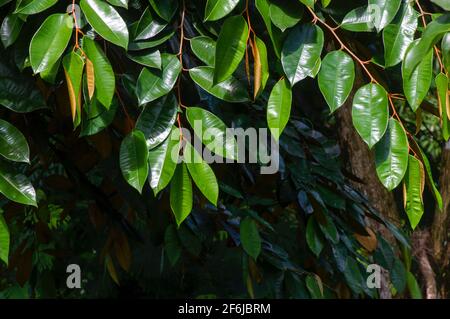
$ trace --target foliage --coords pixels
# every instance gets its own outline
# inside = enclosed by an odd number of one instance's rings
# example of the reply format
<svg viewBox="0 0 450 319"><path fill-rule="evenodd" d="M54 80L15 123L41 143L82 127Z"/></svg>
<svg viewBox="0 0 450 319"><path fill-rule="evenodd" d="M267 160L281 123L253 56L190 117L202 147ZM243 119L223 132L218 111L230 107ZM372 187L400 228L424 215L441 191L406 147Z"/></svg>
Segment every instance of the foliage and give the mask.
<svg viewBox="0 0 450 319"><path fill-rule="evenodd" d="M449 139L450 104L448 90L450 15L445 1L433 1L434 14L427 14L418 1L353 1L343 4L337 1L219 0L128 0L81 0L69 5L60 1L0 1L2 12L0 78L0 190L2 197L0 220L0 258L9 266L1 268L0 295L6 297L97 297L125 295L163 297L286 297L291 298L378 297L378 291L366 286L366 265L376 263L389 271L393 292L417 297L421 293L411 267L409 241L400 229L378 213L353 184L360 182L346 172L333 128L324 119L324 112L335 113L351 98L353 126L375 156L376 172L381 182L390 192L403 184L405 210L413 230L424 215L424 184L434 194L438 207L442 204L426 154L420 132L431 116L441 128L443 138ZM260 175L265 153L256 153L257 164L237 164L240 151L236 140L225 135L227 128L268 128L280 147L280 171L275 175ZM180 129L190 128L206 149L234 163L209 165ZM77 262L85 271L82 291L71 291L65 287L65 266ZM381 224L386 226L406 253L402 261L391 245L371 228ZM203 133L204 128L214 128L214 137ZM369 61L362 60L360 51L373 56ZM429 100L436 92L438 109ZM175 151L180 163L174 163L170 155ZM357 86L356 76L366 82ZM222 144L211 143L222 136Z"/></svg>

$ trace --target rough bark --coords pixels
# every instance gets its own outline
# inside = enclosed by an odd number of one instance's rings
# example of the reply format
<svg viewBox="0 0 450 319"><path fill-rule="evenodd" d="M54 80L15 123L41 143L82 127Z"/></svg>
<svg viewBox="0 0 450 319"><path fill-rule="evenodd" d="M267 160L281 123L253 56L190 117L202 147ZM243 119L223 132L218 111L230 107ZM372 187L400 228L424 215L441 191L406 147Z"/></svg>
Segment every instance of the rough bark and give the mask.
<svg viewBox="0 0 450 319"><path fill-rule="evenodd" d="M425 287L425 295L426 299L437 299L438 295L436 281L436 276L430 262L429 255L431 255L432 251L429 247L430 235L428 230L418 231L417 230L413 233L412 240L413 253L417 260L419 267L420 272L423 278L423 282Z"/></svg>
<svg viewBox="0 0 450 319"><path fill-rule="evenodd" d="M436 210L431 230L432 237L431 240L433 254L439 281L443 284L439 288L439 298L446 298L447 294L446 292L448 287L445 286L445 279L450 275L448 267L449 263L450 247L448 244L450 229L450 141L446 143L446 144L443 150L441 164L439 186L440 184L440 190L443 200L443 211Z"/></svg>

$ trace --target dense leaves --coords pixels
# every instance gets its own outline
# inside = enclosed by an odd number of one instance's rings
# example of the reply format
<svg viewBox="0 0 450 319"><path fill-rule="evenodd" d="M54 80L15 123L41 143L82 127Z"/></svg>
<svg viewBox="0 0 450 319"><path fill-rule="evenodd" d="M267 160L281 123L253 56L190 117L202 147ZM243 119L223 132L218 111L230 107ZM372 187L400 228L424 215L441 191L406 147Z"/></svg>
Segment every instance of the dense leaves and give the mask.
<svg viewBox="0 0 450 319"><path fill-rule="evenodd" d="M437 164L443 141L450 139L449 67L450 59L450 13L445 1L372 0L342 3L338 1L220 0L191 1L167 0L81 0L68 3L52 0L0 0L1 13L0 110L0 251L1 266L0 297L73 297L110 296L167 297L378 298L381 291L366 286L367 265L378 264L390 273L384 290L398 297L422 297L415 252L403 232L428 226L434 206L445 212L446 202L432 177L447 170ZM57 276L73 260L72 252L86 271L83 293L62 287ZM382 208L388 190L392 203L403 201L404 213L398 214L398 228L373 206ZM372 169L386 190L363 173ZM373 194L378 191L384 195L382 202ZM438 184L445 189L445 177Z"/></svg>

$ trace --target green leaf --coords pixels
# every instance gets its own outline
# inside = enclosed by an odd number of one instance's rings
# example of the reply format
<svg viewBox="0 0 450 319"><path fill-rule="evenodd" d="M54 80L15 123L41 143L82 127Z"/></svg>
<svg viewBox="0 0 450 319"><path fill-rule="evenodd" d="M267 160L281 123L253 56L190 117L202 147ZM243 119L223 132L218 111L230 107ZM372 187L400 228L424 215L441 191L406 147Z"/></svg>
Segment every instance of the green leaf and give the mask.
<svg viewBox="0 0 450 319"><path fill-rule="evenodd" d="M391 67L396 65L402 61L409 46L414 40L414 35L418 25L418 14L410 4L403 4L398 18L384 28L383 33L384 52L385 64L386 67Z"/></svg>
<svg viewBox="0 0 450 319"><path fill-rule="evenodd" d="M409 73L413 72L414 70L423 60L436 43L443 37L445 33L450 32L450 12L440 16L430 23L427 26L422 34L422 36L416 45L410 50L405 54L404 63L406 62L409 67Z"/></svg>
<svg viewBox="0 0 450 319"><path fill-rule="evenodd" d="M215 41L211 38L207 36L200 36L193 38L190 42L191 48L193 52L196 56L198 58L208 66L214 67L215 59L215 55L216 45Z"/></svg>
<svg viewBox="0 0 450 319"><path fill-rule="evenodd" d="M450 2L447 1L449 0L431 0L431 2L432 2L439 6L443 9L447 11L450 11Z"/></svg>
<svg viewBox="0 0 450 319"><path fill-rule="evenodd" d="M102 104L98 102L94 94L93 100L89 102L85 98L85 104L84 108L85 116L81 123L81 128L80 137L95 135L110 125L114 119L118 107L118 103L116 99L113 99L111 106L109 108L105 108Z"/></svg>
<svg viewBox="0 0 450 319"><path fill-rule="evenodd" d="M324 40L323 31L318 26L310 24L300 24L291 30L283 46L281 59L284 71L292 86L310 75L314 69L317 61L320 57L322 51Z"/></svg>
<svg viewBox="0 0 450 319"><path fill-rule="evenodd" d="M445 74L441 73L436 76L435 81L437 89L438 105L441 117L442 127L442 132L443 136L446 141L449 139L450 135L450 123L449 125L450 113L449 115L450 110L449 87L449 79Z"/></svg>
<svg viewBox="0 0 450 319"><path fill-rule="evenodd" d="M423 215L424 211L423 197L423 193L425 182L425 174L423 164L417 159L413 156L409 155L408 166L404 181L404 191L405 209L413 231L419 223Z"/></svg>
<svg viewBox="0 0 450 319"><path fill-rule="evenodd" d="M156 47L168 41L174 36L175 32L173 31L168 31L170 32L165 33L156 39L147 41L141 41L131 42L129 45L128 50L131 51L136 51L143 50Z"/></svg>
<svg viewBox="0 0 450 319"><path fill-rule="evenodd" d="M80 0L80 6L86 18L86 19L96 32L105 39L112 43L124 48L126 50L128 46L129 35L126 23L114 8L110 5L100 0Z"/></svg>
<svg viewBox="0 0 450 319"><path fill-rule="evenodd" d="M8 14L4 19L0 28L0 38L4 47L6 48L13 44L17 39L23 26L24 22L19 14Z"/></svg>
<svg viewBox="0 0 450 319"><path fill-rule="evenodd" d="M270 18L274 25L284 32L285 30L294 26L300 21L303 15L304 7L300 5L300 3L293 1L273 1L270 6Z"/></svg>
<svg viewBox="0 0 450 319"><path fill-rule="evenodd" d="M314 3L315 5L316 0L300 0L300 2L307 6L311 8L314 8Z"/></svg>
<svg viewBox="0 0 450 319"><path fill-rule="evenodd" d="M233 77L230 77L226 80L216 85L213 85L214 69L213 67L205 66L194 68L189 70L190 76L194 82L204 90L210 94L218 98L227 102L233 103L237 103L248 102L249 100L248 92L243 84Z"/></svg>
<svg viewBox="0 0 450 319"><path fill-rule="evenodd" d="M6 163L0 161L0 192L6 197L12 201L22 204L27 205L37 206L36 199L36 193L33 187L28 179L24 175L16 173L12 167Z"/></svg>
<svg viewBox="0 0 450 319"><path fill-rule="evenodd" d="M403 264L399 259L394 259L394 264L392 270L390 270L390 277L393 285L399 294L403 293L406 287L406 270Z"/></svg>
<svg viewBox="0 0 450 319"><path fill-rule="evenodd" d="M255 71L255 75L259 73L259 83L255 79L254 92L254 98L256 99L264 90L266 86L268 80L270 76L269 69L269 65L267 48L263 40L255 36L255 43L256 45L254 49L256 55L254 65L259 66L259 70ZM254 76L254 79L258 78L258 76Z"/></svg>
<svg viewBox="0 0 450 319"><path fill-rule="evenodd" d="M222 26L216 45L213 83L215 84L220 83L228 79L232 75L239 65L245 53L248 34L248 28L247 23L242 16L234 16L226 19Z"/></svg>
<svg viewBox="0 0 450 319"><path fill-rule="evenodd" d="M431 49L418 66L414 68L410 63L412 61L404 59L402 66L403 86L405 95L409 104L414 112L417 110L426 96L431 86L433 73L433 53ZM418 41L414 41L409 47L406 54L412 50L418 45Z"/></svg>
<svg viewBox="0 0 450 319"><path fill-rule="evenodd" d="M120 149L120 167L125 180L133 187L141 193L148 176L148 151L144 134L140 131L134 130L123 139Z"/></svg>
<svg viewBox="0 0 450 319"><path fill-rule="evenodd" d="M30 112L47 107L40 91L35 87L35 80L19 72L16 67L12 67L0 59L0 104L9 109L15 112L22 113Z"/></svg>
<svg viewBox="0 0 450 319"><path fill-rule="evenodd" d="M158 0L149 0L150 3L155 12L162 18L168 22L172 19L176 12L178 8L178 0L166 0L162 1Z"/></svg>
<svg viewBox="0 0 450 319"><path fill-rule="evenodd" d="M8 264L9 255L10 241L10 235L8 227L4 218L2 214L0 214L0 260L1 260L5 262L7 266Z"/></svg>
<svg viewBox="0 0 450 319"><path fill-rule="evenodd" d="M412 299L421 299L423 298L422 294L421 289L416 279L413 274L409 271L408 270L406 275L407 277L407 283L408 289L410 293Z"/></svg>
<svg viewBox="0 0 450 319"><path fill-rule="evenodd" d="M276 55L280 60L281 56L283 36L281 30L275 28L271 28L273 27L272 22L270 16L270 4L269 0L255 0L255 5L263 20L272 43Z"/></svg>
<svg viewBox="0 0 450 319"><path fill-rule="evenodd" d="M136 25L135 29L133 33L134 35L134 41L144 40L152 38L159 34L167 26L167 22L163 21L156 17L154 17L149 7L147 7L141 16L140 19Z"/></svg>
<svg viewBox="0 0 450 319"><path fill-rule="evenodd" d="M239 2L239 0L207 0L207 1L205 9L205 14L204 21L215 21L220 19L226 16L236 7Z"/></svg>
<svg viewBox="0 0 450 319"><path fill-rule="evenodd" d="M53 14L48 17L34 35L31 41L29 50L31 66L32 66L34 73L39 73L46 69L51 68L56 63L63 53L67 46L72 35L73 23L73 18L66 14Z"/></svg>
<svg viewBox="0 0 450 319"><path fill-rule="evenodd" d="M0 120L0 155L9 160L19 162L29 163L29 155L30 151L26 140L22 133L19 130L9 123L1 119Z"/></svg>
<svg viewBox="0 0 450 319"><path fill-rule="evenodd" d="M84 50L87 56L92 63L94 68L95 80L95 91L97 98L102 105L109 109L114 95L115 87L115 76L111 65L108 59L105 54L97 43L93 40L87 37L83 37L83 44Z"/></svg>
<svg viewBox="0 0 450 319"><path fill-rule="evenodd" d="M171 184L170 193L170 205L175 217L178 227L188 217L192 210L193 204L193 199L192 182L188 174L188 170L185 163L180 163L182 164L177 165Z"/></svg>
<svg viewBox="0 0 450 319"><path fill-rule="evenodd" d="M316 222L313 215L308 220L306 228L306 240L309 247L314 254L315 254L318 258L324 246L323 239L321 238L319 230Z"/></svg>
<svg viewBox="0 0 450 319"><path fill-rule="evenodd" d="M273 88L268 101L267 112L267 123L273 137L278 140L289 120L291 112L292 96L292 92L289 83L286 78L282 78Z"/></svg>
<svg viewBox="0 0 450 319"><path fill-rule="evenodd" d="M189 107L186 111L186 116L188 121L195 133L200 139L203 144L210 150L216 154L224 158L228 158L233 160L237 159L238 154L237 145L234 135L230 136L232 134L227 134L227 128L221 119L212 113L202 108L196 107Z"/></svg>
<svg viewBox="0 0 450 319"><path fill-rule="evenodd" d="M373 19L374 19L372 10L370 10L368 6L363 6L355 9L347 13L342 22L341 27L346 30L356 32L369 32L373 31L374 27Z"/></svg>
<svg viewBox="0 0 450 319"><path fill-rule="evenodd" d="M368 2L374 16L373 21L374 25L378 32L379 32L393 20L397 13L403 0L369 0Z"/></svg>
<svg viewBox="0 0 450 319"><path fill-rule="evenodd" d="M447 72L450 72L450 32L449 32L444 35L444 36L441 43L441 47L443 60L444 65Z"/></svg>
<svg viewBox="0 0 450 319"><path fill-rule="evenodd" d="M218 195L219 193L219 188L216 176L211 168L203 159L201 154L187 141L184 147L183 159L187 166L189 173L192 178L194 182L205 197L213 204L217 206Z"/></svg>
<svg viewBox="0 0 450 319"><path fill-rule="evenodd" d="M416 142L419 153L419 157L425 168L426 176L426 182L432 193L435 199L440 210L444 209L443 208L443 204L442 197L434 181L431 168L430 163L425 153L424 152Z"/></svg>
<svg viewBox="0 0 450 319"><path fill-rule="evenodd" d="M133 61L142 65L152 68L161 69L162 65L162 61L161 54L159 50L155 50L155 51L146 52L142 53L130 53L126 55Z"/></svg>
<svg viewBox="0 0 450 319"><path fill-rule="evenodd" d="M319 87L332 113L344 104L350 94L353 87L355 76L355 68L353 60L349 55L342 51L334 51L327 54L322 62L321 68L319 73L318 80Z"/></svg>
<svg viewBox="0 0 450 319"><path fill-rule="evenodd" d="M174 174L177 165L180 147L180 132L177 127L173 127L169 136L161 145L149 151L149 162L150 172L149 179L150 187L154 190L154 194L157 194L169 184Z"/></svg>
<svg viewBox="0 0 450 319"><path fill-rule="evenodd" d="M162 63L162 70L158 70L143 68L139 76L136 87L136 93L140 106L153 101L165 95L172 90L176 82L181 71L181 65L176 55L164 53L161 55Z"/></svg>
<svg viewBox="0 0 450 319"><path fill-rule="evenodd" d="M370 83L360 88L356 93L353 100L352 117L353 123L358 133L367 145L371 148L382 138L385 133L388 123L389 114L387 93L383 87L378 84Z"/></svg>
<svg viewBox="0 0 450 319"><path fill-rule="evenodd" d="M399 122L393 119L390 119L388 128L382 140L377 144L375 149L376 169L378 177L384 186L390 191L397 187L403 178L406 172L408 164L408 152L409 154L408 142L406 134Z"/></svg>
<svg viewBox="0 0 450 319"><path fill-rule="evenodd" d="M110 4L128 9L128 0L107 0Z"/></svg>
<svg viewBox="0 0 450 319"><path fill-rule="evenodd" d="M241 220L240 227L240 237L242 246L245 252L254 259L256 260L259 255L261 251L261 238L259 233L258 228L254 220L249 217L244 218L246 219Z"/></svg>
<svg viewBox="0 0 450 319"><path fill-rule="evenodd" d="M164 141L169 135L175 122L178 109L178 103L174 94L171 93L156 101L155 103L146 105L142 111L136 123L136 128L144 133L146 140L148 149L153 149Z"/></svg>
<svg viewBox="0 0 450 319"><path fill-rule="evenodd" d="M73 121L75 122L76 117L78 117L78 124L79 122L79 118L81 115L81 103L82 85L82 81L84 66L84 61L80 55L72 51L63 58L63 66L66 77L66 80L69 92L69 97L71 106L72 116Z"/></svg>
<svg viewBox="0 0 450 319"><path fill-rule="evenodd" d="M170 263L173 267L175 265L181 256L182 250L182 246L178 237L177 231L174 225L170 224L166 229L164 237L164 248Z"/></svg>
<svg viewBox="0 0 450 319"><path fill-rule="evenodd" d="M18 5L15 10L14 13L18 13L23 14L30 15L42 12L51 7L58 2L56 1L58 0L21 0L23 1L18 1Z"/></svg>
<svg viewBox="0 0 450 319"><path fill-rule="evenodd" d="M314 276L310 275L307 275L305 281L308 290L310 294L313 299L323 299L323 285L321 281L319 276L315 275Z"/></svg>

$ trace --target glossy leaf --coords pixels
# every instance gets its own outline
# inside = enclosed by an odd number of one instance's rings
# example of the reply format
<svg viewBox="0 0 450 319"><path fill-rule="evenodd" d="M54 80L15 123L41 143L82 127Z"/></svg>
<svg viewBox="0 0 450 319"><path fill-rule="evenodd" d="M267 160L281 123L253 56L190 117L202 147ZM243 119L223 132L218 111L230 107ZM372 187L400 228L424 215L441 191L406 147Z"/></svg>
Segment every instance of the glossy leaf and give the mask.
<svg viewBox="0 0 450 319"><path fill-rule="evenodd" d="M3 214L0 214L0 260L1 260L7 265L8 265L9 257L10 239L10 235L8 226L3 216Z"/></svg>
<svg viewBox="0 0 450 319"><path fill-rule="evenodd" d="M241 221L240 226L240 238L242 246L245 252L254 259L256 260L260 254L261 250L261 239L258 228L254 220L249 217L247 217Z"/></svg>
<svg viewBox="0 0 450 319"><path fill-rule="evenodd" d="M162 18L168 22L172 19L176 12L178 8L178 1L176 0L167 0L163 1L157 0L149 0L150 3L155 12Z"/></svg>
<svg viewBox="0 0 450 319"><path fill-rule="evenodd" d="M239 2L239 0L207 0L206 6L205 9L205 14L204 21L215 21L220 19L226 16L236 7Z"/></svg>
<svg viewBox="0 0 450 319"><path fill-rule="evenodd" d="M136 41L140 40L144 40L152 38L159 34L167 26L167 22L161 21L158 17L154 17L149 7L147 7L140 18L138 22L134 31L134 40Z"/></svg>
<svg viewBox="0 0 450 319"><path fill-rule="evenodd" d="M229 136L232 134L227 134L227 128L221 119L212 113L202 108L196 107L189 107L186 111L186 116L188 121L195 133L201 140L204 145L210 150L216 154L224 158L237 159L238 152L237 151L237 143L234 136Z"/></svg>
<svg viewBox="0 0 450 319"><path fill-rule="evenodd" d="M374 27L373 19L374 19L373 13L367 6L363 6L355 9L347 13L342 22L341 27L346 30L356 32L369 32L373 31Z"/></svg>
<svg viewBox="0 0 450 319"><path fill-rule="evenodd" d="M165 53L161 55L162 63L162 70L150 70L146 68L143 68L139 76L136 87L136 93L140 106L153 101L165 95L172 90L176 82L181 71L181 65L178 59L175 55Z"/></svg>
<svg viewBox="0 0 450 319"><path fill-rule="evenodd" d="M374 25L378 32L379 32L393 20L397 13L403 0L368 0L369 7L373 15L374 15L373 20Z"/></svg>
<svg viewBox="0 0 450 319"><path fill-rule="evenodd" d="M381 85L370 83L360 88L356 93L353 100L352 117L353 123L358 133L367 145L371 148L382 138L385 133L388 123L389 114L387 93Z"/></svg>
<svg viewBox="0 0 450 319"><path fill-rule="evenodd" d="M129 53L127 56L133 61L140 64L148 67L151 68L161 69L162 65L162 61L161 54L159 50L154 51L141 53Z"/></svg>
<svg viewBox="0 0 450 319"><path fill-rule="evenodd" d="M19 162L29 163L29 153L30 153L27 141L21 132L15 127L11 124L1 119L0 120L0 155L7 159L12 161Z"/></svg>
<svg viewBox="0 0 450 319"><path fill-rule="evenodd" d="M128 45L129 37L127 26L125 22L114 7L101 0L80 0L80 6L86 18L89 23L99 35L110 42L127 49Z"/></svg>
<svg viewBox="0 0 450 319"><path fill-rule="evenodd" d="M432 2L439 6L443 9L447 11L450 11L450 2L449 2L446 0L431 0L431 2Z"/></svg>
<svg viewBox="0 0 450 319"><path fill-rule="evenodd" d="M100 132L110 125L114 119L118 106L118 101L114 99L113 100L110 107L106 108L94 97L90 102L86 102L84 107L85 115L82 120L81 125L80 137L94 135Z"/></svg>
<svg viewBox="0 0 450 319"><path fill-rule="evenodd" d="M222 26L216 45L213 83L215 84L220 83L226 80L234 73L245 54L248 32L248 28L247 23L242 16L234 16L226 19Z"/></svg>
<svg viewBox="0 0 450 319"><path fill-rule="evenodd" d="M4 47L6 48L13 44L17 39L23 26L24 22L19 14L8 14L3 20L2 24L0 28L0 38Z"/></svg>
<svg viewBox="0 0 450 319"><path fill-rule="evenodd" d="M169 184L174 174L177 165L180 148L180 133L178 127L173 127L169 136L164 142L149 152L149 165L150 169L149 182L151 187L156 195Z"/></svg>
<svg viewBox="0 0 450 319"><path fill-rule="evenodd" d="M178 103L176 98L173 94L169 94L152 104L146 105L142 111L136 123L136 128L144 133L148 149L153 149L164 141L169 135L175 122L178 109Z"/></svg>
<svg viewBox="0 0 450 319"><path fill-rule="evenodd" d="M23 14L30 15L42 12L53 6L53 5L57 3L57 0L21 0L23 1L18 1L18 5L15 10L14 13L18 13Z"/></svg>
<svg viewBox="0 0 450 319"><path fill-rule="evenodd" d="M424 58L418 66L414 68L410 64L410 60L404 60L402 67L403 83L403 87L406 98L413 111L417 110L429 91L432 82L433 70L433 52L431 50ZM407 53L419 44L417 41L411 44L407 51Z"/></svg>
<svg viewBox="0 0 450 319"><path fill-rule="evenodd" d="M253 44L252 48L254 59L254 100L263 92L265 88L270 75L269 72L269 68L268 55L266 46L262 40L255 36L255 40Z"/></svg>
<svg viewBox="0 0 450 319"><path fill-rule="evenodd" d="M26 205L37 206L36 199L36 194L35 190L28 179L24 175L16 173L14 169L9 165L1 161L0 162L0 191L4 196L12 201L22 204Z"/></svg>
<svg viewBox="0 0 450 319"><path fill-rule="evenodd" d="M278 140L289 120L291 112L292 98L292 92L289 83L286 78L282 78L273 88L268 101L267 112L267 123L273 137Z"/></svg>
<svg viewBox="0 0 450 319"><path fill-rule="evenodd" d="M214 67L215 59L215 55L216 45L215 41L211 38L207 36L200 36L193 38L190 42L191 48L194 54L203 62L208 66Z"/></svg>
<svg viewBox="0 0 450 319"><path fill-rule="evenodd" d="M117 6L122 7L127 9L128 7L128 0L107 0L109 3L115 6Z"/></svg>
<svg viewBox="0 0 450 319"><path fill-rule="evenodd" d="M284 43L282 53L281 59L284 71L292 86L307 77L313 71L317 61L321 54L324 41L323 31L318 26L309 24L301 24L292 29Z"/></svg>
<svg viewBox="0 0 450 319"><path fill-rule="evenodd" d="M61 56L66 48L72 35L73 23L73 18L66 14L53 14L48 17L34 35L31 41L29 50L31 66L32 66L34 73L39 73L53 66Z"/></svg>
<svg viewBox="0 0 450 319"><path fill-rule="evenodd" d="M447 71L450 72L450 32L449 32L444 35L444 36L441 43L441 48L442 52L443 62Z"/></svg>
<svg viewBox="0 0 450 319"><path fill-rule="evenodd" d="M405 55L407 49L414 39L414 35L418 25L418 14L411 5L403 4L398 18L384 28L383 33L384 52L385 64L386 67L391 67L396 65L402 61Z"/></svg>
<svg viewBox="0 0 450 319"><path fill-rule="evenodd" d="M425 182L425 174L423 164L417 159L413 156L409 155L408 168L405 176L404 185L404 203L406 212L412 229L415 229L422 217L424 212L423 195L424 188Z"/></svg>
<svg viewBox="0 0 450 319"><path fill-rule="evenodd" d="M408 153L409 153L407 136L405 132L398 121L390 118L388 128L383 138L376 146L375 150L376 168L377 174L381 182L388 190L392 190L398 186L403 178L406 172L408 164Z"/></svg>
<svg viewBox="0 0 450 319"><path fill-rule="evenodd" d="M97 98L106 108L110 107L114 95L115 87L115 76L111 65L108 59L105 54L97 43L93 40L84 36L83 43L84 50L88 58L92 63L94 71L95 85L95 90Z"/></svg>
<svg viewBox="0 0 450 319"><path fill-rule="evenodd" d="M281 53L283 44L282 39L283 41L282 32L278 28L274 28L272 22L270 18L270 4L269 0L255 0L255 5L263 20L272 43L275 53L278 58L281 58Z"/></svg>
<svg viewBox="0 0 450 319"><path fill-rule="evenodd" d="M182 163L177 166L171 183L170 192L170 205L175 217L178 226L188 217L192 210L193 204L193 199L192 182L189 176L188 171L186 164Z"/></svg>
<svg viewBox="0 0 450 319"><path fill-rule="evenodd" d="M194 182L205 197L213 204L217 206L218 195L219 193L219 188L216 176L211 168L203 159L201 154L187 141L184 147L183 159Z"/></svg>
<svg viewBox="0 0 450 319"><path fill-rule="evenodd" d="M422 34L422 36L416 45L406 52L404 61L409 67L408 73L412 73L419 63L421 63L435 44L446 34L444 33L450 32L450 13L447 13L440 16L427 25L425 29Z"/></svg>
<svg viewBox="0 0 450 319"><path fill-rule="evenodd" d="M333 51L326 55L322 62L318 78L319 87L332 113L345 103L353 87L355 76L355 67L352 58L346 53L342 51Z"/></svg>
<svg viewBox="0 0 450 319"><path fill-rule="evenodd" d="M123 139L120 149L120 167L125 180L133 187L141 193L148 176L148 151L144 134L138 130L134 130Z"/></svg>
<svg viewBox="0 0 450 319"><path fill-rule="evenodd" d="M34 80L21 73L14 67L12 67L0 59L0 104L9 109L15 112L22 113L30 112L41 109L46 108L46 104L40 91L36 88Z"/></svg>
<svg viewBox="0 0 450 319"><path fill-rule="evenodd" d="M244 86L238 80L233 77L230 77L226 80L216 85L213 85L214 69L213 67L204 66L190 69L189 72L190 76L194 82L204 90L214 96L222 100L233 103L245 102L249 101L248 93Z"/></svg>
<svg viewBox="0 0 450 319"><path fill-rule="evenodd" d="M270 6L270 18L274 25L284 32L285 30L294 26L300 21L303 15L303 7L298 2L292 1L273 1Z"/></svg>

